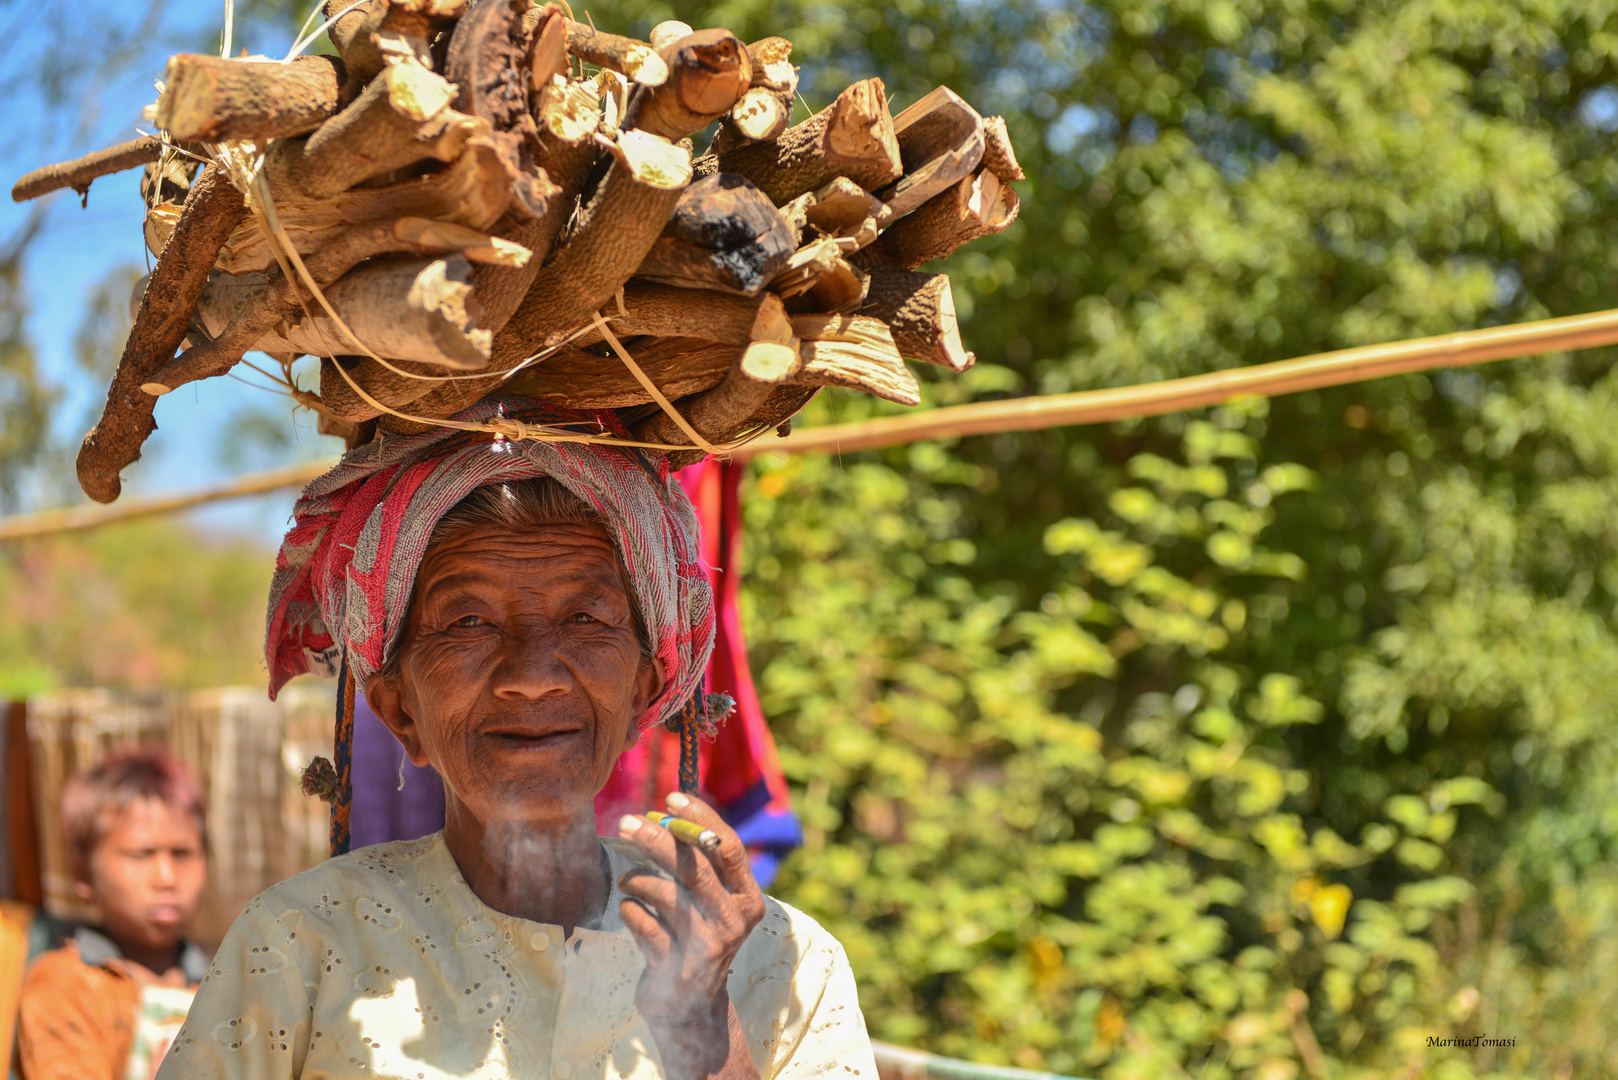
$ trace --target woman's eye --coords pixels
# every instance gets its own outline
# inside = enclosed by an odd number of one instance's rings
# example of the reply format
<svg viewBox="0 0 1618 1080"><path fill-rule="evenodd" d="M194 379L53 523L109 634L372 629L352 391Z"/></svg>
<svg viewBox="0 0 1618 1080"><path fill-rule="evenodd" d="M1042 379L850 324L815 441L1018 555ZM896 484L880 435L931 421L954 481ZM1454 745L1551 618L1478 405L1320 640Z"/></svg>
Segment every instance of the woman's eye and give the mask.
<svg viewBox="0 0 1618 1080"><path fill-rule="evenodd" d="M569 617L568 621L575 623L584 623L597 621L593 616L585 612L578 612Z"/></svg>
<svg viewBox="0 0 1618 1080"><path fill-rule="evenodd" d="M479 615L468 615L455 620L452 625L457 627L468 628L476 627L484 624L484 620Z"/></svg>

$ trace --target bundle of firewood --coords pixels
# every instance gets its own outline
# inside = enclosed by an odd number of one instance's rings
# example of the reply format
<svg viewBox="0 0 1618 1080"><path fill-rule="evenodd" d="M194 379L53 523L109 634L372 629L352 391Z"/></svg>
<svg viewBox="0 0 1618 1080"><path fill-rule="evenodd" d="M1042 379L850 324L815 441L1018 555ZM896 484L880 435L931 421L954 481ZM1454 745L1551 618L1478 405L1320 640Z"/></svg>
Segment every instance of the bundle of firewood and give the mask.
<svg viewBox="0 0 1618 1080"><path fill-rule="evenodd" d="M85 438L77 468L88 495L107 503L151 430L154 398L189 382L226 373L251 350L287 365L305 353L322 357L319 393L298 395L353 446L384 432L418 432L489 394L527 396L567 408L615 408L635 440L661 447L718 446L785 424L824 385L848 386L906 405L919 400L907 359L966 369L948 278L914 269L1011 224L1019 205L1008 182L1023 178L1000 117L983 118L945 87L892 116L880 79L860 81L806 121L788 126L798 83L784 38L744 44L728 31L662 23L646 43L606 33L523 0L368 0L327 0L338 57L306 56L291 62L178 54L169 61L155 118L163 133L24 177L12 194L22 199L145 163L148 247L160 257L138 300L135 323L101 421ZM717 124L711 143L694 161L691 137Z"/></svg>

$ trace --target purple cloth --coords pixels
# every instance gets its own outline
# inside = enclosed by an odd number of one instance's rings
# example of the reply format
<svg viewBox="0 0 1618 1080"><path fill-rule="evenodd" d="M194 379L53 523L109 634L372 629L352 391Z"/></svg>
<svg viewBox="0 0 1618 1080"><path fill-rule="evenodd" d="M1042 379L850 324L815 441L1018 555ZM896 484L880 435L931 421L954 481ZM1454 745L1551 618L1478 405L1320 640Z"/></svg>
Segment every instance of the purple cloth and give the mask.
<svg viewBox="0 0 1618 1080"><path fill-rule="evenodd" d="M394 840L414 839L434 832L444 827L444 797L441 779L431 767L418 767L405 760L403 747L369 707L361 693L356 695L352 756L353 797L350 823L351 849ZM404 789L398 790L401 761L404 769Z"/></svg>

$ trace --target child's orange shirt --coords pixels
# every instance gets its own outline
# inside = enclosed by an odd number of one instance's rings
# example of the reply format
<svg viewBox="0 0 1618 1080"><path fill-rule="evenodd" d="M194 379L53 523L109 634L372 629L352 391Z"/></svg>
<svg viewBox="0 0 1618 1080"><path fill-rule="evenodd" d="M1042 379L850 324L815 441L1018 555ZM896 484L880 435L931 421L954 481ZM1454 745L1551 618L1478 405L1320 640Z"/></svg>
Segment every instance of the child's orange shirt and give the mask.
<svg viewBox="0 0 1618 1080"><path fill-rule="evenodd" d="M144 987L158 981L143 967L123 959L115 943L94 929L82 927L64 946L41 955L30 968L21 993L18 1028L18 1050L23 1080L125 1080ZM207 971L207 958L189 943L182 949L180 969L189 985L195 985Z"/></svg>

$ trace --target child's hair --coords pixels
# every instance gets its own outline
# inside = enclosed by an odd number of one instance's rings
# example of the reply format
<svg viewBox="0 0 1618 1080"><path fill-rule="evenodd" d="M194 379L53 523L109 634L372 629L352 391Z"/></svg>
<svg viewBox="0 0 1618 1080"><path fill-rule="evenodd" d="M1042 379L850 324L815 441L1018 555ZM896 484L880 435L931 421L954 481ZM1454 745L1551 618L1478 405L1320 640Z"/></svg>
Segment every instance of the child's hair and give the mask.
<svg viewBox="0 0 1618 1080"><path fill-rule="evenodd" d="M137 802L154 799L189 815L206 845L205 806L201 787L190 769L166 750L148 746L134 746L111 751L89 768L76 773L65 782L61 802L61 822L66 841L70 873L74 881L88 880L90 858L102 835L106 812L124 810Z"/></svg>

